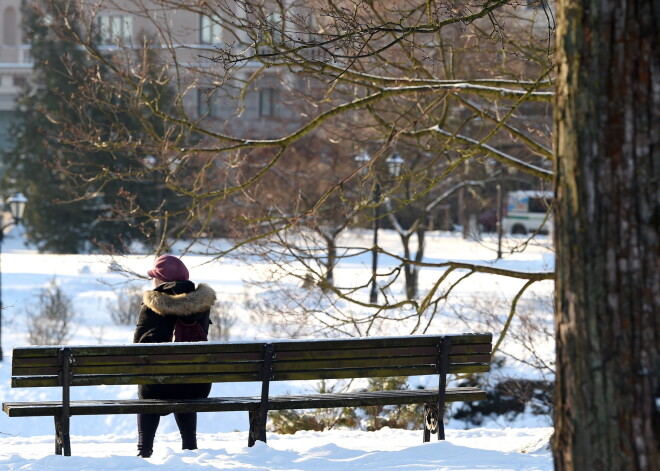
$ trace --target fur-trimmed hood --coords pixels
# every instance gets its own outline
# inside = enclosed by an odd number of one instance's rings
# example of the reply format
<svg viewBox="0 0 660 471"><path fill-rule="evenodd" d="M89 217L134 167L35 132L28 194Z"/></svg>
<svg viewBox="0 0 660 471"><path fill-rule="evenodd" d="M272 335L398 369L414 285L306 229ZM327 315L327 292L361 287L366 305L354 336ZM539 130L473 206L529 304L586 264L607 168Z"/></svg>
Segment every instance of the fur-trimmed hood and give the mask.
<svg viewBox="0 0 660 471"><path fill-rule="evenodd" d="M200 283L194 291L188 293L172 295L157 291L148 291L144 293L143 298L144 305L158 314L163 315L174 315L183 316L208 310L212 307L216 299L215 291L208 285L204 283Z"/></svg>

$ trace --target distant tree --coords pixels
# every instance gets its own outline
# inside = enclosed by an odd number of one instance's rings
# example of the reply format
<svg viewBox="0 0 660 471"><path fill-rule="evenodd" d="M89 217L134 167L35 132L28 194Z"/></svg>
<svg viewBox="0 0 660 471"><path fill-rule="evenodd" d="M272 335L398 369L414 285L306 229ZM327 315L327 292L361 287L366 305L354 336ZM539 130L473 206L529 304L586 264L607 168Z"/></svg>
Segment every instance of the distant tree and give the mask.
<svg viewBox="0 0 660 471"><path fill-rule="evenodd" d="M84 89L93 77L105 76L108 84L112 82L111 71L90 63L86 52L73 41L79 22L78 13L70 2L28 2L24 5L23 28L30 44L34 67L33 81L18 99L17 119L12 131L15 137L13 147L2 154L7 169L4 176L5 188L22 190L30 200L24 220L28 240L44 251L72 253L92 249L123 250L131 240L157 239L154 212L174 211L185 203L185 198L174 198L164 187L158 176L148 171L155 159L145 147L149 132L162 135L162 129L141 110L129 110L131 98L111 87ZM91 149L75 145L83 137L79 134L83 121L96 123L95 136L83 136L108 145ZM166 103L172 95L165 84L154 88L155 78L145 88L145 94ZM147 49L143 63L145 76L156 73L155 55ZM112 146L112 139L119 133L131 134L136 146ZM68 4L67 16L63 17L56 5ZM128 177L120 180L111 176L120 173ZM138 170L142 173L137 179L129 176ZM122 217L115 216L119 209Z"/></svg>
<svg viewBox="0 0 660 471"><path fill-rule="evenodd" d="M383 247L372 247L370 238L353 247L332 247L344 227L370 225L375 204L372 191L385 161L395 150L408 149L406 169L383 193L390 201L404 231L414 226L410 208L428 208L439 196L461 182L475 180L464 172L468 161L471 170L497 162L504 172L527 175L540 186L552 181L549 129L542 120L552 98L551 35L552 13L545 1L523 6L519 1L469 2L449 9L444 1L400 0L372 2L330 1L255 2L242 0L194 3L170 0L155 4L143 0L101 1L86 12L83 35L68 31L103 73L84 83L85 96L101 109L111 109L113 95L127 99L132 115L156 115L163 128L162 136L151 132L147 120L140 123L150 140L136 140L136 130L118 126L109 134L101 121L78 120L75 126L62 126L61 138L87 156L110 149L148 149L155 160L153 165L87 172L78 181L83 187L159 177L165 188L186 200L185 218L170 236L208 236L224 225L237 239L232 248L214 251L219 258L261 239L284 260L295 258L296 263L285 266L279 280L313 274L312 284L323 287L323 301L315 305L316 296L288 298L304 321L349 334L368 335L390 320L411 331L431 321L455 286L475 273L491 273L527 281L520 294L534 281L552 279L551 272L530 273L468 263L416 261L412 254L386 253L400 265L375 273L382 295L376 305L365 300L370 275L341 286L330 282L336 273L335 253L353 258L371 251L384 253ZM153 78L136 64L135 45L117 41L110 50L99 47L94 40L104 8L119 12L152 29L177 90L172 108L165 109L145 91ZM427 267L441 274L420 293L399 300L398 277L408 271L413 286L416 272ZM145 214L155 223L185 212L148 211L136 202L124 215ZM296 240L291 230L307 233L321 229L313 245L277 245ZM217 31L221 39L203 45L191 25L206 25L200 33ZM359 172L351 160L363 149L373 157ZM320 153L306 143L312 135L334 152ZM520 113L526 106L539 111L533 121ZM172 13L191 21L184 26L167 18ZM321 172L304 171L302 157ZM116 93L98 96L97 91L108 89ZM186 132L200 137L189 141ZM401 191L409 181L410 193Z"/></svg>
<svg viewBox="0 0 660 471"><path fill-rule="evenodd" d="M258 240L266 227L270 228L274 234L280 231L281 226L287 226L286 234L278 234L266 242L266 250L261 250L260 254L276 263L283 262L282 266L287 265L293 257L307 268L299 277L310 277L321 286L330 287L334 285L334 268L341 258L341 250L338 246L338 238L347 227L351 225L359 207L358 199L360 195L356 186L351 181L340 191L331 191L336 182L337 174L356 170L351 151L341 146L330 146L325 139L313 134L304 138L290 146L286 161L280 162L271 169L269 177L247 190L241 200L245 219L252 221L250 233ZM320 199L324 200L315 210L296 220L291 217L298 214L301 208L308 208L316 204ZM236 237L245 237L246 229L244 224ZM259 154L252 153L253 164ZM260 154L265 162L268 154ZM314 251L315 255L311 257L309 251Z"/></svg>
<svg viewBox="0 0 660 471"><path fill-rule="evenodd" d="M82 52L72 44L57 38L50 30L42 15L30 6L24 6L23 28L31 46L31 52L34 62L34 85L29 86L19 98L17 120L11 131L14 136L14 146L2 155L6 168L4 185L22 190L31 198L24 222L29 240L45 250L75 252L79 250L85 229L83 222L89 220L84 203L78 202L65 206L59 206L57 202L69 200L71 196L64 179L54 171L52 163L65 149L55 149L51 138L62 117L62 98L76 95L76 83L67 76L74 71L67 64L82 63ZM70 112L69 118L73 118L74 112Z"/></svg>
<svg viewBox="0 0 660 471"><path fill-rule="evenodd" d="M111 320L117 325L124 325L135 326L141 307L143 296L143 290L136 286L128 286L115 294L118 296L107 303L107 308L110 313Z"/></svg>

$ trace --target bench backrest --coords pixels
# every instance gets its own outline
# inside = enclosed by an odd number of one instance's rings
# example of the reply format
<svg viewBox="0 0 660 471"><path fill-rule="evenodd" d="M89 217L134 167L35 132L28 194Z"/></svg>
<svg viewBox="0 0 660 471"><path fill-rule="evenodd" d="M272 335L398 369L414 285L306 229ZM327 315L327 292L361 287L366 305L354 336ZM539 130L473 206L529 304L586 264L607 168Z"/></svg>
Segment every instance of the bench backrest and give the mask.
<svg viewBox="0 0 660 471"><path fill-rule="evenodd" d="M49 387L62 386L63 361L69 363L72 386L222 382L337 379L350 378L427 375L439 373L441 344L450 341L449 373L466 373L485 372L489 370L492 345L492 333L437 336L432 335L318 340L300 340L264 342L225 342L137 344L124 345L16 347L13 352L11 387Z"/></svg>

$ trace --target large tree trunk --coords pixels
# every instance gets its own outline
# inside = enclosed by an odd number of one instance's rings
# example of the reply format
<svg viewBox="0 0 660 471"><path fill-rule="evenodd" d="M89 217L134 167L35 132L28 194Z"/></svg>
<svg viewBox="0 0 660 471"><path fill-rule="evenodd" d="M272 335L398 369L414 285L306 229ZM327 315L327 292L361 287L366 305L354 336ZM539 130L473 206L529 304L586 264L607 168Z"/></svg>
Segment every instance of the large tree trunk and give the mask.
<svg viewBox="0 0 660 471"><path fill-rule="evenodd" d="M554 454L556 470L626 470L660 470L660 419L658 411L660 396L660 243L658 231L660 220L659 170L660 166L660 9L657 1L591 0L558 1L558 73L555 115L556 131L556 237L557 260L556 299L557 361Z"/></svg>

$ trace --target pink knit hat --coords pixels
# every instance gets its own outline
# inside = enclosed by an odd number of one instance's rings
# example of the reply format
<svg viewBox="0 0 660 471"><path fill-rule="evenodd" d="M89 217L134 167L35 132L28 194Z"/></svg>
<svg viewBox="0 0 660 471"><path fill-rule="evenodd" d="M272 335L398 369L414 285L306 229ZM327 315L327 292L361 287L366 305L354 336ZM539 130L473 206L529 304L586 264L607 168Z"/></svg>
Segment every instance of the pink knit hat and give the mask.
<svg viewBox="0 0 660 471"><path fill-rule="evenodd" d="M156 259L153 269L147 272L148 276L165 282L180 281L184 281L189 279L189 273L187 268L183 262L179 258L169 255L162 255Z"/></svg>

